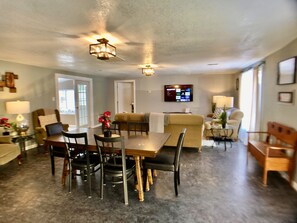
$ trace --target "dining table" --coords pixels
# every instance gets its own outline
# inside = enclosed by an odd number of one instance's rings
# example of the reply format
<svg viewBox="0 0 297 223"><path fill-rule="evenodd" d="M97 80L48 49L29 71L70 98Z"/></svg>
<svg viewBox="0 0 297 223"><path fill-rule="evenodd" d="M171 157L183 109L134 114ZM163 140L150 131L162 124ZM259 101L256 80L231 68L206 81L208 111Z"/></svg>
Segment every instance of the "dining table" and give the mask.
<svg viewBox="0 0 297 223"><path fill-rule="evenodd" d="M125 151L127 156L133 156L135 163L135 168L137 181L137 185L138 195L139 201L144 201L144 192L142 179L141 166L141 160L147 157L153 158L157 156L161 149L169 138L171 133L163 133L151 132L139 134L130 134L129 136L127 131L120 131L120 135L124 137L125 147ZM74 133L79 133L86 132L88 137L88 144L87 149L90 151L97 151L95 139L94 138L94 134L98 135L102 135L102 127L96 127L94 128L79 128L68 131ZM44 139L44 146L46 150L50 146L65 147L65 143L62 134L50 136Z"/></svg>

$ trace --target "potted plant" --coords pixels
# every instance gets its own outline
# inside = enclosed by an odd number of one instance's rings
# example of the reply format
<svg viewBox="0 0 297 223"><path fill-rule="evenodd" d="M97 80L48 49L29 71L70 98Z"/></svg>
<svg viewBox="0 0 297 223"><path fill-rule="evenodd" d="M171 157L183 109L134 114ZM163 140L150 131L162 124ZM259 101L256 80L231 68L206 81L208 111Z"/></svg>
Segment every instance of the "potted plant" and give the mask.
<svg viewBox="0 0 297 223"><path fill-rule="evenodd" d="M105 137L111 137L112 133L110 129L111 125L111 119L110 121L111 113L110 111L106 111L100 116L99 117L98 122L101 123L102 123L102 128L104 136Z"/></svg>
<svg viewBox="0 0 297 223"><path fill-rule="evenodd" d="M222 128L225 128L227 123L227 114L225 109L224 109L219 118L220 120L221 125L222 123Z"/></svg>

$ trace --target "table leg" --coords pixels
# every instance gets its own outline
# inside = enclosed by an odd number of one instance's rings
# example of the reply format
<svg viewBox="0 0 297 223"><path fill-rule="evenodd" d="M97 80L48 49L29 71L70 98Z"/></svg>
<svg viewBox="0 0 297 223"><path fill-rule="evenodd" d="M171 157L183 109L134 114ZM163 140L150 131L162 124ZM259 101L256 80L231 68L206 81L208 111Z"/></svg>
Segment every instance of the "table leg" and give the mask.
<svg viewBox="0 0 297 223"><path fill-rule="evenodd" d="M138 193L139 201L144 201L144 196L143 187L142 178L140 162L140 156L136 156L135 154L134 158L136 166L136 173L138 188Z"/></svg>

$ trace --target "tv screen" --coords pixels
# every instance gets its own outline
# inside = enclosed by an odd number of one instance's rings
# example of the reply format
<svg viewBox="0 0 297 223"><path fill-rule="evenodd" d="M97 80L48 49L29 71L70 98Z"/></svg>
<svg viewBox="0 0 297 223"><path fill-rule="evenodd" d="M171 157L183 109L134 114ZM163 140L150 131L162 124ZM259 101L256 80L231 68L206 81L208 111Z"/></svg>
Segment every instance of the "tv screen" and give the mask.
<svg viewBox="0 0 297 223"><path fill-rule="evenodd" d="M193 101L193 85L188 84L184 85L177 84L175 85L165 85L164 88L164 101L167 102L189 102Z"/></svg>

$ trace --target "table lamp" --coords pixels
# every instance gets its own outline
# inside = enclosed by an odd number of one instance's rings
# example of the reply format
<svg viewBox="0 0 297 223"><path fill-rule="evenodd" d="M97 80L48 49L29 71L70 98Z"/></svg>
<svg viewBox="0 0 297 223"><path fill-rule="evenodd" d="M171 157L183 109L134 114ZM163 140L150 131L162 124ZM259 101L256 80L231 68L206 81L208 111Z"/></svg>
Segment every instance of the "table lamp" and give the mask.
<svg viewBox="0 0 297 223"><path fill-rule="evenodd" d="M30 102L28 101L13 101L9 102L6 102L6 110L8 114L17 114L16 121L16 129L19 135L25 135L27 130L29 129L29 125L28 120L26 120L22 114L25 114L30 112Z"/></svg>

